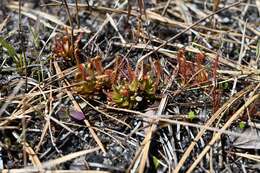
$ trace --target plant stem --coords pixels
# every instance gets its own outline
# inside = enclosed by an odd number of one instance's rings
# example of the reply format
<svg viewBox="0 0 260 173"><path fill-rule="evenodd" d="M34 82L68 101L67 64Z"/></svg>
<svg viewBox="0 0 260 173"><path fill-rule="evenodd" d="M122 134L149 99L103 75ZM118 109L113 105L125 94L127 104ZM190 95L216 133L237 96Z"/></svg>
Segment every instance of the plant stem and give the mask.
<svg viewBox="0 0 260 173"><path fill-rule="evenodd" d="M27 69L26 57L25 53L24 40L22 37L23 32L22 28L22 24L21 20L22 20L21 16L21 12L22 0L19 0L19 34L18 32L20 43L20 48L22 57L20 58L22 58L21 63L21 71L25 70L24 71L25 75L25 92L27 91L28 87Z"/></svg>
<svg viewBox="0 0 260 173"><path fill-rule="evenodd" d="M78 1L79 0L74 1L76 2L76 11L77 19L78 29L80 29L80 20L78 12L79 14Z"/></svg>
<svg viewBox="0 0 260 173"><path fill-rule="evenodd" d="M74 40L73 35L74 37L74 29L72 21L72 19L68 5L67 0L63 0L69 19L69 21L71 28L71 43L73 51L73 57L75 58L78 68L79 66L79 60L76 54L75 53Z"/></svg>

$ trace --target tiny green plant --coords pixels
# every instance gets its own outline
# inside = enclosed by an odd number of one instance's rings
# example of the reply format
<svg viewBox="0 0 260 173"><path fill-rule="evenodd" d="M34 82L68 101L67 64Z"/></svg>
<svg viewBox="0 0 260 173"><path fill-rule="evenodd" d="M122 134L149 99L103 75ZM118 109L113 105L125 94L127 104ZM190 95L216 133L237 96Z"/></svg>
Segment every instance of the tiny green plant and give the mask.
<svg viewBox="0 0 260 173"><path fill-rule="evenodd" d="M72 62L76 62L78 66L80 63L79 57L80 53L79 43L80 43L83 33L81 33L77 36L76 40L72 43L71 41L73 36L69 35L67 30L66 35L56 35L54 42L52 46L52 51L54 55L55 58L59 58L65 60L63 61Z"/></svg>
<svg viewBox="0 0 260 173"><path fill-rule="evenodd" d="M189 119L192 121L195 117L196 119L196 115L194 111L189 111L188 114L188 119Z"/></svg>
<svg viewBox="0 0 260 173"><path fill-rule="evenodd" d="M24 67L25 69L25 59L23 54L17 54L15 48L2 37L0 37L0 45L2 45L2 47L6 49L7 53L12 59L16 66L18 72L22 74L23 72Z"/></svg>
<svg viewBox="0 0 260 173"><path fill-rule="evenodd" d="M94 58L85 63L80 63L79 57L80 53L79 43L81 38L80 34L77 39L73 44L71 41L71 36L68 34L62 36L56 37L52 48L53 52L55 58L60 58L66 62L75 61L77 65L78 71L75 76L75 82L77 83L74 89L75 92L83 96L90 97L94 95L105 95L109 104L119 107L133 109L138 108L140 105L145 106L154 102L156 97L156 93L158 90L161 74L161 67L159 61L154 61L151 66L144 66L142 72L135 72L131 67L127 59L123 59L118 56L115 64L112 68L108 69L104 69L101 59L98 55Z"/></svg>
<svg viewBox="0 0 260 173"><path fill-rule="evenodd" d="M155 156L152 156L154 166L156 170L157 170L160 164L160 163L159 159Z"/></svg>
<svg viewBox="0 0 260 173"><path fill-rule="evenodd" d="M3 37L0 37L0 43L2 46L2 47L6 49L9 56L16 62L18 61L18 57L15 50L13 46L6 41Z"/></svg>
<svg viewBox="0 0 260 173"><path fill-rule="evenodd" d="M229 83L227 82L223 82L225 83L219 83L221 89L225 90L229 89Z"/></svg>
<svg viewBox="0 0 260 173"><path fill-rule="evenodd" d="M155 97L155 92L156 92L155 88L155 83L153 79L149 76L145 76L145 77L139 80L137 79L130 81L125 80L114 86L113 85L113 90L111 94L111 99L112 103L116 104L117 106L131 109L135 108L141 103L150 103L154 101Z"/></svg>
<svg viewBox="0 0 260 173"><path fill-rule="evenodd" d="M39 34L34 28L34 27L29 26L29 29L32 35L32 40L34 44L35 48L39 49L40 47L40 41Z"/></svg>
<svg viewBox="0 0 260 173"><path fill-rule="evenodd" d="M244 121L240 121L239 123L239 127L240 129L244 129L246 124Z"/></svg>
<svg viewBox="0 0 260 173"><path fill-rule="evenodd" d="M158 89L159 79L161 75L159 63L154 61L154 71L144 70L146 71L143 75L136 74L127 61L126 63L119 58L116 59L115 65L113 68L104 70L102 65L100 56L96 56L87 63L79 65L78 73L76 74L75 79L79 84L74 89L77 94L83 95L88 97L94 94L106 94L107 98L109 104L119 107L124 108L134 109L141 105L147 105L152 103L155 101L157 89Z"/></svg>
<svg viewBox="0 0 260 173"><path fill-rule="evenodd" d="M79 71L80 72L76 73L75 78L76 82L81 83L74 88L77 93L82 95L89 96L94 93L98 93L97 94L102 92L102 90L108 88L110 82L109 77L110 75L109 70L104 70L101 63L101 59L100 56L98 56L90 60L90 62L81 64L79 64Z"/></svg>
<svg viewBox="0 0 260 173"><path fill-rule="evenodd" d="M158 87L161 71L161 69L158 61L156 61L152 64L154 65L154 70L148 70L149 68L143 70L145 71L142 75L136 74L136 72L132 70L129 64L130 63L126 63L126 71L125 76L123 75L118 75L123 77L118 77L116 82L113 84L112 88L112 92L109 93L109 98L110 104L125 108L131 109L135 109L141 106L145 106L154 102L156 97L156 94Z"/></svg>
<svg viewBox="0 0 260 173"><path fill-rule="evenodd" d="M182 85L186 85L189 83L193 84L194 85L200 85L203 83L208 82L208 73L205 69L202 64L204 63L205 58L204 54L200 53L197 53L195 57L195 62L188 61L185 54L185 50L184 49L180 49L177 56L178 64L179 67L178 72L179 77L180 76Z"/></svg>

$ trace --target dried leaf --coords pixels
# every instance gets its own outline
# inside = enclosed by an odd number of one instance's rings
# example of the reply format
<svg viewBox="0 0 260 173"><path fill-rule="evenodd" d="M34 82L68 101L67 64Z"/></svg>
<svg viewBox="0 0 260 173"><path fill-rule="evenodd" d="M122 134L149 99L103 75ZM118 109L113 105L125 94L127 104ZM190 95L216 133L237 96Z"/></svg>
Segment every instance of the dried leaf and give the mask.
<svg viewBox="0 0 260 173"><path fill-rule="evenodd" d="M182 82L184 85L193 74L193 64L192 64L187 61L186 60L185 53L184 49L180 49L177 56L179 68L179 72L178 72L182 79Z"/></svg>
<svg viewBox="0 0 260 173"><path fill-rule="evenodd" d="M204 62L205 58L204 54L200 53L197 53L196 55L195 62L198 64L202 64Z"/></svg>
<svg viewBox="0 0 260 173"><path fill-rule="evenodd" d="M186 81L186 59L184 54L184 50L182 49L180 49L177 56L179 68L179 73L183 79L184 81L185 83Z"/></svg>
<svg viewBox="0 0 260 173"><path fill-rule="evenodd" d="M161 75L162 75L162 71L160 63L160 61L158 60L154 62L155 70L156 80L155 81L156 87L157 87L160 81Z"/></svg>
<svg viewBox="0 0 260 173"><path fill-rule="evenodd" d="M217 11L220 3L220 0L214 0L213 12Z"/></svg>
<svg viewBox="0 0 260 173"><path fill-rule="evenodd" d="M246 136L249 138L239 137L237 138L233 141L233 145L238 148L247 149L260 149L260 133L259 135L260 131L255 128L248 128L246 129L242 132L243 137L244 136Z"/></svg>
<svg viewBox="0 0 260 173"><path fill-rule="evenodd" d="M207 72L204 68L202 64L203 63L205 58L204 54L200 53L199 52L196 56L195 61L196 62L195 67L195 73L197 73L195 78L195 82L198 84L204 83L204 82L208 81L208 74Z"/></svg>

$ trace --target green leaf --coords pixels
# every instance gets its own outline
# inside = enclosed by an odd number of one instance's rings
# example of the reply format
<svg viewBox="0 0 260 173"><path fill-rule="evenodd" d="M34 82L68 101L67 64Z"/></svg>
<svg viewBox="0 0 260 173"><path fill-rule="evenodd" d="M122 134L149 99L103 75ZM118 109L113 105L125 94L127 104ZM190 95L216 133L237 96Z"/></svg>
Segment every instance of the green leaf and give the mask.
<svg viewBox="0 0 260 173"><path fill-rule="evenodd" d="M129 90L134 93L137 92L138 88L138 81L137 80L133 80L130 84L129 86Z"/></svg>
<svg viewBox="0 0 260 173"><path fill-rule="evenodd" d="M196 119L196 116L194 112L195 111L190 111L188 114L188 118L192 121L195 117Z"/></svg>
<svg viewBox="0 0 260 173"><path fill-rule="evenodd" d="M228 82L224 82L226 83L223 83L223 89L228 89L229 87L229 86Z"/></svg>
<svg viewBox="0 0 260 173"><path fill-rule="evenodd" d="M153 162L154 165L156 170L157 170L160 164L160 162L158 158L154 156L152 156Z"/></svg>
<svg viewBox="0 0 260 173"><path fill-rule="evenodd" d="M239 121L239 127L240 129L244 129L245 127L245 122L241 121L240 123Z"/></svg>
<svg viewBox="0 0 260 173"><path fill-rule="evenodd" d="M40 44L40 42L39 33L36 31L35 30L33 27L29 26L29 29L32 34L33 38L33 42L36 48L39 48Z"/></svg>
<svg viewBox="0 0 260 173"><path fill-rule="evenodd" d="M116 103L118 104L123 102L123 100L124 100L122 95L114 91L112 94L112 100Z"/></svg>
<svg viewBox="0 0 260 173"><path fill-rule="evenodd" d="M7 51L8 55L12 58L13 58L13 59L15 62L16 64L18 62L18 58L15 50L13 46L6 41L3 37L0 37L0 45L2 45Z"/></svg>
<svg viewBox="0 0 260 173"><path fill-rule="evenodd" d="M149 95L154 95L155 94L155 90L154 81L148 76L149 77L145 80L142 80L141 82L143 86L143 90Z"/></svg>
<svg viewBox="0 0 260 173"><path fill-rule="evenodd" d="M122 104L121 106L124 107L128 107L129 105L129 101L127 100L125 100Z"/></svg>

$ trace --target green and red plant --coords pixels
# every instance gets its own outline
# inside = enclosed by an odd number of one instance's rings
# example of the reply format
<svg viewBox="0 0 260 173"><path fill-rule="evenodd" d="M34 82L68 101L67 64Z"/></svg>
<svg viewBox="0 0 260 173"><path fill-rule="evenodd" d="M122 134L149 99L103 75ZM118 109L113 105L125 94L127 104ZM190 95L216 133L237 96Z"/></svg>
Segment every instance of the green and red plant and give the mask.
<svg viewBox="0 0 260 173"><path fill-rule="evenodd" d="M104 70L101 62L101 58L98 56L92 59L89 63L79 65L79 71L75 77L76 81L81 83L75 87L76 93L86 96L90 96L92 94L98 94L102 93L107 95L107 99L110 105L112 105L123 108L135 109L141 104L147 104L151 103L155 100L161 74L161 68L159 62L155 61L153 64L153 70L149 70L147 67L142 74L136 74L127 61L117 57L115 64L113 68Z"/></svg>
<svg viewBox="0 0 260 173"><path fill-rule="evenodd" d="M109 96L110 100L110 103L116 105L116 106L125 108L134 109L141 105L146 105L151 103L155 100L156 96L156 92L158 88L159 80L159 76L160 72L156 70L155 72L154 70L155 76L152 71L147 72L143 74L138 79L138 75L131 69L129 65L127 65L128 71L128 79L120 80L117 81L117 84L113 85L112 91ZM159 70L161 69L156 68Z"/></svg>
<svg viewBox="0 0 260 173"><path fill-rule="evenodd" d="M97 93L101 93L103 89L107 89L110 87L111 83L109 79L109 78L112 74L110 70L104 70L102 65L101 62L101 58L100 56L96 56L96 57L92 59L87 63L79 64L78 69L79 67L78 72L75 76L75 80L80 83L79 85L74 88L77 93L82 95L89 96L90 94Z"/></svg>
<svg viewBox="0 0 260 173"><path fill-rule="evenodd" d="M83 33L81 33L77 36L75 40L73 38L75 37L73 37L66 32L66 34L64 35L56 35L55 38L52 48L52 52L53 52L55 58L61 58L66 61L72 61L77 63L78 65L79 63L79 57L80 51L79 44L81 40Z"/></svg>
<svg viewBox="0 0 260 173"><path fill-rule="evenodd" d="M195 62L188 61L186 60L185 51L184 49L180 49L177 56L178 64L179 68L178 73L181 78L181 82L184 86L185 85L189 83L193 85L199 85L203 83L208 82L208 73L206 70L203 65L205 58L204 54L200 53L197 53L195 57Z"/></svg>
<svg viewBox="0 0 260 173"><path fill-rule="evenodd" d="M154 61L151 66L144 66L142 72L135 72L131 67L127 60L116 56L116 63L112 68L108 69L104 69L100 56L97 56L86 63L80 63L79 58L80 52L79 43L81 38L80 34L74 42L71 37L68 33L67 35L56 37L53 46L53 53L55 58L62 58L65 62L76 61L78 71L75 76L75 82L78 83L73 89L78 94L88 97L101 94L106 95L108 103L112 105L125 108L134 109L141 105L146 105L153 102L156 97L156 93L158 90L161 74L161 67L159 61Z"/></svg>

